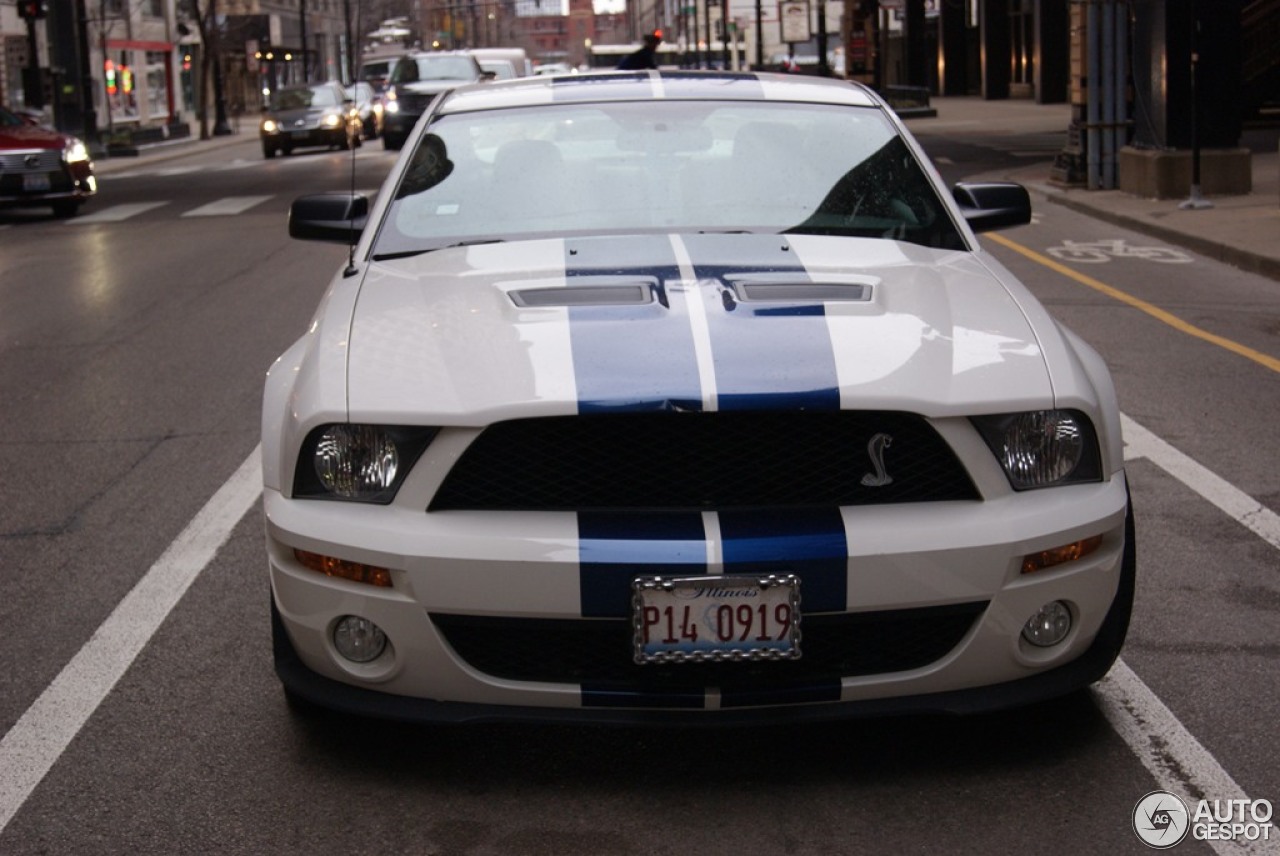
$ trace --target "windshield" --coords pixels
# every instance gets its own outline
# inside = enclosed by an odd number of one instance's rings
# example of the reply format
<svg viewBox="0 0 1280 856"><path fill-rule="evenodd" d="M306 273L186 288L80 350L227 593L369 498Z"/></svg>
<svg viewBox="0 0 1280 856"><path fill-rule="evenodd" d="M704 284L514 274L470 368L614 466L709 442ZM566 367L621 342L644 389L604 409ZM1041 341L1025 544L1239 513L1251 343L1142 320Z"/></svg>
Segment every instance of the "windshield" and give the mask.
<svg viewBox="0 0 1280 856"><path fill-rule="evenodd" d="M339 106L340 102L332 88L326 86L309 88L287 89L277 91L272 99L272 108L278 110L300 109L312 107L332 107Z"/></svg>
<svg viewBox="0 0 1280 856"><path fill-rule="evenodd" d="M398 84L435 80L450 80L471 81L477 79L476 67L470 57L458 55L425 55L406 59L397 64L390 77L390 83Z"/></svg>
<svg viewBox="0 0 1280 856"><path fill-rule="evenodd" d="M376 241L375 257L414 253L464 242L561 235L654 232L742 232L795 233L888 238L942 248L963 248L963 241L921 167L889 121L874 108L768 102L653 101L592 104L557 104L437 117L412 156Z"/></svg>

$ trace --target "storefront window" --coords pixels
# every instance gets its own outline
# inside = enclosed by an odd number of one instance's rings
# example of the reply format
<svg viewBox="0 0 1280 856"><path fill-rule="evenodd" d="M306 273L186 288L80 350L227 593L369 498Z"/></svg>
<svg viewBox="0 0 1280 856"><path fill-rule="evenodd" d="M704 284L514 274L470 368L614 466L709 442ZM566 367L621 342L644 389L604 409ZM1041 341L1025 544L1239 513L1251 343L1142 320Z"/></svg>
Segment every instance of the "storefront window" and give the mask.
<svg viewBox="0 0 1280 856"><path fill-rule="evenodd" d="M135 70L131 63L132 51L119 51L114 53L104 62L104 75L108 109L112 121L125 121L139 119L139 107L137 99Z"/></svg>
<svg viewBox="0 0 1280 856"><path fill-rule="evenodd" d="M169 110L168 54L164 52L149 51L146 54L146 89L148 116L153 119L168 118Z"/></svg>

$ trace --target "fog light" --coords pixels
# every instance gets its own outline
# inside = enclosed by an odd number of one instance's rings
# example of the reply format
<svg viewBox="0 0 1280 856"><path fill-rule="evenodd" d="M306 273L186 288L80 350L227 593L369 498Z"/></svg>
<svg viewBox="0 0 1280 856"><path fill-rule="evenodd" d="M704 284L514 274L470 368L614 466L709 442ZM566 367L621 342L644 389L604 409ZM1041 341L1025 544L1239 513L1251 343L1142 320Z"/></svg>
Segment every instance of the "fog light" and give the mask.
<svg viewBox="0 0 1280 856"><path fill-rule="evenodd" d="M1023 638L1029 643L1038 647L1050 647L1059 643L1068 636L1072 623L1071 611L1063 601L1053 601L1040 608L1026 623L1022 631Z"/></svg>
<svg viewBox="0 0 1280 856"><path fill-rule="evenodd" d="M333 632L333 640L336 650L347 660L357 663L368 663L378 658L386 648L387 638L383 631L371 621L356 616L348 615L338 620Z"/></svg>

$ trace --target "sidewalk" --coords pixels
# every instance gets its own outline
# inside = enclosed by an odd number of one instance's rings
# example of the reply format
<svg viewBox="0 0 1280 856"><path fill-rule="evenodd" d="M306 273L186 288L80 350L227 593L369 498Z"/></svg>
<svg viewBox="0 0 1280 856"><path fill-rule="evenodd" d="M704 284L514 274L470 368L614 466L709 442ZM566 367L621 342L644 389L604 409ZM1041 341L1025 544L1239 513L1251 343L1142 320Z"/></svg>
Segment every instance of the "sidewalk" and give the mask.
<svg viewBox="0 0 1280 856"><path fill-rule="evenodd" d="M150 164L174 159L251 140L257 141L257 131L246 132L242 130L240 133L213 137L208 140L200 140L198 136L194 136L138 146L136 155L115 155L107 156L99 153L94 156L94 170L97 175L107 175L129 169L145 162Z"/></svg>
<svg viewBox="0 0 1280 856"><path fill-rule="evenodd" d="M1280 152L1274 143L1275 133L1249 134L1269 141L1264 150L1252 151L1252 191L1249 195L1209 197L1212 209L1180 210L1181 200L1148 200L1120 191L1061 187L1049 181L1050 161L1019 165L1013 157L1008 169L987 177L1020 182L1042 200L1066 206L1101 220L1138 231L1248 271L1280 280ZM917 136L948 133L948 127L974 137L989 135L995 137L1063 131L1070 125L1070 105L1040 105L1024 100L985 101L979 98L933 98L932 103L938 117L909 120L908 125Z"/></svg>

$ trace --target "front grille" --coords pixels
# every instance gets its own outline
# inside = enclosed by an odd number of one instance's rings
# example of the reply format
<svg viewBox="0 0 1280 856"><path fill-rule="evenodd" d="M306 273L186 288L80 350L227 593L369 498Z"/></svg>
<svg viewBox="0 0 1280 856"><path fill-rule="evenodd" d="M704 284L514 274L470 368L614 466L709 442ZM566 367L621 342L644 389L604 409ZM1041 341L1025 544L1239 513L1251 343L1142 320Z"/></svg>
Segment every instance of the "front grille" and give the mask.
<svg viewBox="0 0 1280 856"><path fill-rule="evenodd" d="M949 447L921 416L896 412L838 411L830 412L772 411L764 412L657 412L537 418L497 423L485 429L452 468L428 510L555 510L568 511L681 510L712 511L744 509L817 507L979 499L975 486Z"/></svg>
<svg viewBox="0 0 1280 856"><path fill-rule="evenodd" d="M497 678L539 682L594 684L652 692L709 687L738 691L758 689L775 690L845 677L891 673L923 667L935 662L954 649L987 607L986 601L927 608L873 612L805 615L803 619L800 659L776 662L692 663L674 665L636 664L632 658L632 626L629 619L533 619L434 614L430 617L454 651L473 668Z"/></svg>
<svg viewBox="0 0 1280 856"><path fill-rule="evenodd" d="M0 154L0 172L47 172L60 171L62 166L62 155L61 150L53 149L35 149L23 151L13 151ZM33 159L35 163L29 163L28 159Z"/></svg>

